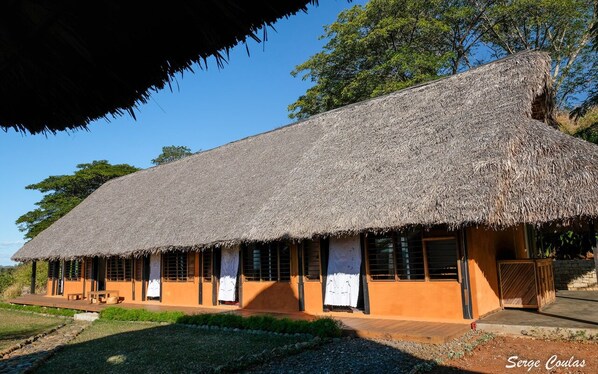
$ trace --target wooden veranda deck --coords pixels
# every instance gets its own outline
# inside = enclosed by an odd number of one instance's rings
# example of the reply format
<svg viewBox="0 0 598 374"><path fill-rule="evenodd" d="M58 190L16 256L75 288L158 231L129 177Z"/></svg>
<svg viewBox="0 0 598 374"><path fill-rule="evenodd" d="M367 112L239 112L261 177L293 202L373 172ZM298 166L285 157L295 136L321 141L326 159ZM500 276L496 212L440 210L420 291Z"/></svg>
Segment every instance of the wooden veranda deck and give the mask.
<svg viewBox="0 0 598 374"><path fill-rule="evenodd" d="M386 319L373 318L368 316L345 316L335 312L331 317L340 321L343 327L343 333L347 335L370 339L379 339L402 340L424 343L441 344L466 333L470 328L469 322L457 323L416 321L384 318ZM126 303L118 304L119 307L128 308L140 308L153 311L181 311L187 314L216 313L233 313L245 316L267 314L275 317L297 319L313 319L321 317L300 312L292 313L281 313L249 310L226 306L212 307L189 307L166 305L149 302L147 303ZM11 303L25 305L32 305L80 310L85 311L98 312L107 307L107 304L91 304L84 300L66 300L65 298L40 295L27 295L8 301Z"/></svg>

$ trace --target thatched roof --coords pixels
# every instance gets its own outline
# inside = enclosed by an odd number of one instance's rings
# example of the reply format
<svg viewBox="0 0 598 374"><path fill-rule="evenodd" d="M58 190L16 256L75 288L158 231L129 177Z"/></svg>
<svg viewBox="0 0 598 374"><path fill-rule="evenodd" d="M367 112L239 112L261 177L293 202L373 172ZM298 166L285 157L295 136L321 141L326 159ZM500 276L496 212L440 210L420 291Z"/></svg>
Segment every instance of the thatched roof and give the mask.
<svg viewBox="0 0 598 374"><path fill-rule="evenodd" d="M261 27L272 23L281 17L296 13L317 0L246 0L242 1L220 0L173 0L165 1L115 0L93 1L69 0L54 1L40 0L20 0L0 3L0 129L13 129L35 133L80 128L94 120L109 115L118 115L127 111L132 114L136 103L145 103L151 90L162 89L175 73L191 68L192 64L214 56L220 64L228 49L249 37L257 40Z"/></svg>
<svg viewBox="0 0 598 374"><path fill-rule="evenodd" d="M549 79L549 58L544 53L521 53L458 75L317 115L299 123L235 142L168 164L151 168L109 181L64 217L26 244L13 257L18 260L95 255L120 255L178 248L198 248L249 241L268 241L283 238L296 239L422 225L446 224L452 227L467 225L509 226L523 222L538 223L598 216L598 147L560 132L533 118L551 117L550 108L545 101Z"/></svg>

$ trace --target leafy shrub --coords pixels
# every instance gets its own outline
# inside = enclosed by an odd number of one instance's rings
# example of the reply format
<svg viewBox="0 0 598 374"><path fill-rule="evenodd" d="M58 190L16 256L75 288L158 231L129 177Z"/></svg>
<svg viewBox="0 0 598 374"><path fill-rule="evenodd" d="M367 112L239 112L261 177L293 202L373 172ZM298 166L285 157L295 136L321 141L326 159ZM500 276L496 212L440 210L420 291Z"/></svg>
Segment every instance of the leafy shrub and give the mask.
<svg viewBox="0 0 598 374"><path fill-rule="evenodd" d="M134 321L164 322L175 323L179 317L185 316L183 312L173 311L153 312L143 309L126 309L118 307L108 307L100 312L100 317L107 320Z"/></svg>
<svg viewBox="0 0 598 374"><path fill-rule="evenodd" d="M143 309L126 309L118 307L108 307L100 312L100 317L107 320L164 322L184 324L233 328L244 330L258 330L282 333L293 334L297 333L306 334L322 337L338 337L342 334L338 322L330 318L322 318L311 321L301 320L292 320L288 318L277 318L265 315L244 317L238 315L225 313L217 314L207 314L185 315L184 313L175 311L165 312L154 312Z"/></svg>
<svg viewBox="0 0 598 374"><path fill-rule="evenodd" d="M311 322L310 327L312 331L312 334L323 337L340 337L342 332L340 326L339 322L331 318L321 318Z"/></svg>
<svg viewBox="0 0 598 374"><path fill-rule="evenodd" d="M0 303L0 309L16 310L21 311L26 311L45 314L71 317L80 312L80 311L69 309L65 309L45 307L29 305L21 305L5 303Z"/></svg>
<svg viewBox="0 0 598 374"><path fill-rule="evenodd" d="M7 299L17 297L21 295L21 291L25 287L29 288L31 279L31 263L26 263L24 264L20 264L14 267L2 269L0 271L0 299ZM45 293L47 281L48 269L48 263L44 261L38 261L36 271L36 293Z"/></svg>
<svg viewBox="0 0 598 374"><path fill-rule="evenodd" d="M321 337L337 337L341 335L341 330L338 322L330 318L322 318L311 321L301 320L292 320L288 318L276 318L268 315L244 317L232 314L199 314L195 315L186 315L179 318L176 323L198 325L215 326L233 328L252 330L260 330L280 333L295 334L295 333L308 334Z"/></svg>
<svg viewBox="0 0 598 374"><path fill-rule="evenodd" d="M103 309L100 313L100 317L107 320L163 322L196 325L236 328L246 330L258 330L291 334L300 333L323 337L337 337L341 335L341 330L338 322L330 318L322 318L311 321L301 320L292 320L288 318L277 318L266 315L243 317L238 315L226 313L214 314L206 314L186 315L182 312L174 311L154 312L143 309L126 309L118 307L110 307Z"/></svg>

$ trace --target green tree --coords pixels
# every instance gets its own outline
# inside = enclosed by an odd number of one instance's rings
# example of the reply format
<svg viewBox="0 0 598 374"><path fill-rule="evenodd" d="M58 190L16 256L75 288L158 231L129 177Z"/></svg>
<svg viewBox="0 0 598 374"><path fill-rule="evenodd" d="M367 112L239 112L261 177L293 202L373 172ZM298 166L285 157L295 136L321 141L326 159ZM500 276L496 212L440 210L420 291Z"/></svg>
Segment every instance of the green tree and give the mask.
<svg viewBox="0 0 598 374"><path fill-rule="evenodd" d="M372 0L364 6L355 6L340 13L336 22L325 27L325 34L320 38L328 40L322 52L318 53L299 66L292 72L293 76L301 75L303 80L310 80L316 83L294 103L289 106L290 117L300 119L345 105L401 89L416 84L437 78L441 69L448 64L451 55L444 46L445 42L444 37L449 31L445 23L438 19L439 1L390 0Z"/></svg>
<svg viewBox="0 0 598 374"><path fill-rule="evenodd" d="M173 146L166 146L162 148L162 153L154 159L151 160L152 164L156 165L160 165L164 164L184 158L193 154L190 148L183 146L177 146L171 145Z"/></svg>
<svg viewBox="0 0 598 374"><path fill-rule="evenodd" d="M295 68L291 74L314 82L314 86L289 107L290 117L301 119L348 104L374 97L448 74L454 74L478 64L526 49L541 49L549 52L553 60L552 76L558 106L566 106L575 101L577 96L586 92L597 74L596 53L591 48L590 30L596 19L594 8L595 0L372 0L364 6L356 6L339 14L337 21L326 27L322 38L327 40L323 50Z"/></svg>
<svg viewBox="0 0 598 374"><path fill-rule="evenodd" d="M500 57L520 51L534 49L547 51L551 55L553 67L551 72L557 108L565 108L572 105L579 95L587 91L598 75L597 54L592 48L592 28L596 22L596 0L493 0L481 18L485 45L491 49L493 57ZM475 1L477 8L483 7L488 1Z"/></svg>
<svg viewBox="0 0 598 374"><path fill-rule="evenodd" d="M578 119L584 116L594 107L598 107L598 78L594 76L588 96L583 103L572 111L571 116ZM596 21L593 26L591 30L591 35L592 47L594 52L598 52L598 21ZM598 120L593 126L595 127L594 131L595 139L594 143L598 143ZM598 1L596 1L594 5L594 15L598 14ZM594 60L594 67L596 67L597 62Z"/></svg>
<svg viewBox="0 0 598 374"><path fill-rule="evenodd" d="M35 204L39 207L28 212L18 218L16 222L20 231L25 232L25 239L31 239L48 227L57 220L65 215L104 183L112 179L140 170L133 166L125 164L112 165L104 160L77 165L77 170L71 175L65 175L51 176L38 183L26 186L25 189L37 190L45 194L41 200Z"/></svg>

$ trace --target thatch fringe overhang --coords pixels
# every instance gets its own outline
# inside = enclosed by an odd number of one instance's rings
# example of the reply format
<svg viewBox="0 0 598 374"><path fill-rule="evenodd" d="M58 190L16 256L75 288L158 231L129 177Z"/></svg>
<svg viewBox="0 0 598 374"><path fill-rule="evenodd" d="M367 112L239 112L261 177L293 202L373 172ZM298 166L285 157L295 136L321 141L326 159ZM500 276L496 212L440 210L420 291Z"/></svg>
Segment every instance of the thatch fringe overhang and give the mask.
<svg viewBox="0 0 598 374"><path fill-rule="evenodd" d="M89 122L108 115L116 116L128 112L134 117L135 106L148 100L151 91L162 89L166 84L171 85L174 74L190 69L194 63L205 64L210 57L216 57L215 68L222 65L228 54L228 49L249 38L257 40L265 39L266 25L270 25L280 18L306 10L306 6L317 0L250 0L238 1L222 0L116 1L112 0L98 1L65 0L57 1L34 0L0 1L0 119L0 129L13 129L34 134L40 132L84 128Z"/></svg>
<svg viewBox="0 0 598 374"><path fill-rule="evenodd" d="M188 248L199 249L257 241L290 240L421 226L445 225L454 228L470 225L505 227L523 223L537 224L598 217L598 146L557 131L538 119L551 118L550 108L545 105L550 83L548 55L528 51L461 74L314 116L305 121L235 142L168 164L140 171L108 182L65 216L25 245L13 256L16 260L140 254L149 252Z"/></svg>

